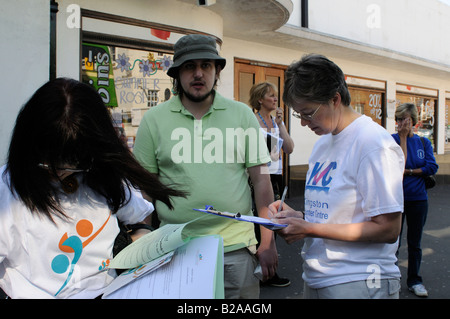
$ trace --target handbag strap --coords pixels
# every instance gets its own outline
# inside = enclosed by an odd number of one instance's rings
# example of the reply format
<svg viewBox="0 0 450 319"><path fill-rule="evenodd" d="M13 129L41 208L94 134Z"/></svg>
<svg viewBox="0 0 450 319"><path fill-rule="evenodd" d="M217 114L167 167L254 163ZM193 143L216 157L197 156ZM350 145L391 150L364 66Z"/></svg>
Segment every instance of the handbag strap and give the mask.
<svg viewBox="0 0 450 319"><path fill-rule="evenodd" d="M421 136L420 139L422 143L424 150L425 153L425 146L424 137Z"/></svg>

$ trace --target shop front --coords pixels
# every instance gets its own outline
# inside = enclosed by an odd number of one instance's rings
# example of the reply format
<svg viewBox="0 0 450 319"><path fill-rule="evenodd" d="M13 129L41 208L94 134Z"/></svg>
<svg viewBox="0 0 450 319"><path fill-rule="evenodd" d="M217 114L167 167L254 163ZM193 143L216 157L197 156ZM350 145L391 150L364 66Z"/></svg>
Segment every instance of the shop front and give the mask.
<svg viewBox="0 0 450 319"><path fill-rule="evenodd" d="M135 137L142 118L146 111L162 102L169 100L173 95L173 79L167 75L167 71L173 63L173 44L183 36L190 33L205 33L171 25L166 25L145 19L139 19L118 14L93 10L86 5L80 9L81 21L79 32L80 51L79 60L79 76L82 81L91 85L96 89L111 113L118 133L129 148L133 151ZM163 4L156 4L142 9L158 9ZM135 8L136 1L128 3L130 8ZM68 32L63 41L67 41L71 35ZM222 42L218 37L210 34L217 39L218 46ZM66 65L73 65L73 60L67 61ZM78 51L72 50L73 56ZM116 4L118 10L122 7ZM69 32L65 28L61 31Z"/></svg>
<svg viewBox="0 0 450 319"><path fill-rule="evenodd" d="M135 136L143 114L150 108L169 99L172 95L172 81L166 72L173 63L173 55L165 52L146 50L141 50L111 45L107 45L85 42L82 45L81 77L83 82L88 83L94 86L111 112L116 127L119 133L130 149L133 148Z"/></svg>
<svg viewBox="0 0 450 319"><path fill-rule="evenodd" d="M396 104L397 106L403 103L412 103L417 106L418 116L418 122L414 129L414 133L422 137L428 138L431 142L434 149L436 151L437 139L437 129L436 108L438 104L438 91L433 89L423 88L401 84L397 84L397 95Z"/></svg>
<svg viewBox="0 0 450 319"><path fill-rule="evenodd" d="M256 82L269 81L277 85L281 96L283 90L284 72L288 65L308 50L308 46L298 48L297 44L277 47L274 41L281 35L273 31L266 42L252 37L244 32L237 34L230 32L239 26L230 23L229 12L240 12L235 2L208 7L200 6L193 1L160 1L143 4L140 0L131 0L125 3L118 1L98 1L76 0L80 15L80 22L78 28L68 24L73 14L68 9L74 1L60 0L57 23L57 75L78 78L94 86L110 109L118 129L131 149L143 114L150 108L172 97L172 81L165 71L173 62L173 45L183 35L193 33L207 34L216 38L220 54L227 59L227 67L221 74L218 90L224 96L247 102L249 88ZM393 121L396 102L411 101L417 105L421 115L420 123L416 129L418 134L430 138L436 151L437 125L441 126L440 148L446 137L445 150L450 153L449 137L450 125L445 121L446 130L442 132L443 118L440 112L440 123L436 121L437 110L443 106L442 98L438 98L437 90L394 84L406 82L404 76L394 70L366 68L362 69L351 61L341 59L343 69L348 73L346 78L352 98L351 106L360 113L369 117L392 133L395 128ZM291 118L289 109L285 108L280 97L280 105L285 111L285 122L295 140L296 150L291 156L282 158L285 170L283 175L286 181L297 175L297 167L306 165L308 154L317 138ZM328 42L318 50L326 55ZM433 82L423 86L438 87L441 92L441 87ZM284 12L278 12L280 22Z"/></svg>
<svg viewBox="0 0 450 319"><path fill-rule="evenodd" d="M386 114L385 107L386 83L382 81L346 75L346 80L351 97L351 107L358 112L371 118L375 122L384 127Z"/></svg>

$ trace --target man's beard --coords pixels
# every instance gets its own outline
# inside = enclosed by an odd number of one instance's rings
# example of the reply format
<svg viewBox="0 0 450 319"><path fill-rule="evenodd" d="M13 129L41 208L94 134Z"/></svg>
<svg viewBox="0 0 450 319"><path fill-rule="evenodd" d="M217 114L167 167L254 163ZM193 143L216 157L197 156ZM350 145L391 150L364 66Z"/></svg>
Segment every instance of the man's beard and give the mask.
<svg viewBox="0 0 450 319"><path fill-rule="evenodd" d="M193 102L200 103L198 102L202 102L208 98L214 92L214 88L212 88L209 92L201 96L194 96L191 94L183 90L184 91L183 93L185 96L187 98Z"/></svg>

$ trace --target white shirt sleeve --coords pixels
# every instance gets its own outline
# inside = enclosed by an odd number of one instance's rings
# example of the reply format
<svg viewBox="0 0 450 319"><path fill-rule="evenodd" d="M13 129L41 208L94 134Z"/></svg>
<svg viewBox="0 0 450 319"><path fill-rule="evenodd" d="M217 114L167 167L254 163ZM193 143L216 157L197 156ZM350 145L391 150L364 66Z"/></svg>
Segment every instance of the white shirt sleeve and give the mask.
<svg viewBox="0 0 450 319"><path fill-rule="evenodd" d="M364 213L367 217L371 217L383 214L403 211L403 190L402 186L403 168L402 154L399 154L399 148L392 147L381 148L370 153L361 161L357 182L359 191L362 197L362 208Z"/></svg>
<svg viewBox="0 0 450 319"><path fill-rule="evenodd" d="M144 199L140 191L130 187L129 197L130 196L129 200L126 205L119 209L117 213L117 218L126 225L130 224L134 224L138 223L142 221L154 211L154 207L152 203Z"/></svg>

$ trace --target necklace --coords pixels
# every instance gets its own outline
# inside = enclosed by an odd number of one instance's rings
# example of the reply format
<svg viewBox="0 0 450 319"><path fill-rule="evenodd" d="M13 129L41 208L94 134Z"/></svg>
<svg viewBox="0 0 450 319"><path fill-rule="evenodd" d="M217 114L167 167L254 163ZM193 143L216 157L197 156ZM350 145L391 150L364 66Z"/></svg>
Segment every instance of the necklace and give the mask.
<svg viewBox="0 0 450 319"><path fill-rule="evenodd" d="M268 131L270 130L267 124L261 115L260 112L257 112L262 121L266 127ZM272 121L273 129L275 130L276 127L272 116L270 116L270 117ZM269 144L269 140L272 140L272 138L269 139L269 135L267 140ZM279 159L281 159L281 151L279 154Z"/></svg>
<svg viewBox="0 0 450 319"><path fill-rule="evenodd" d="M260 118L266 127L268 130L269 128L267 124L261 115L260 112L257 112ZM270 117L272 121L273 128L275 128L275 124L273 119L271 115Z"/></svg>

